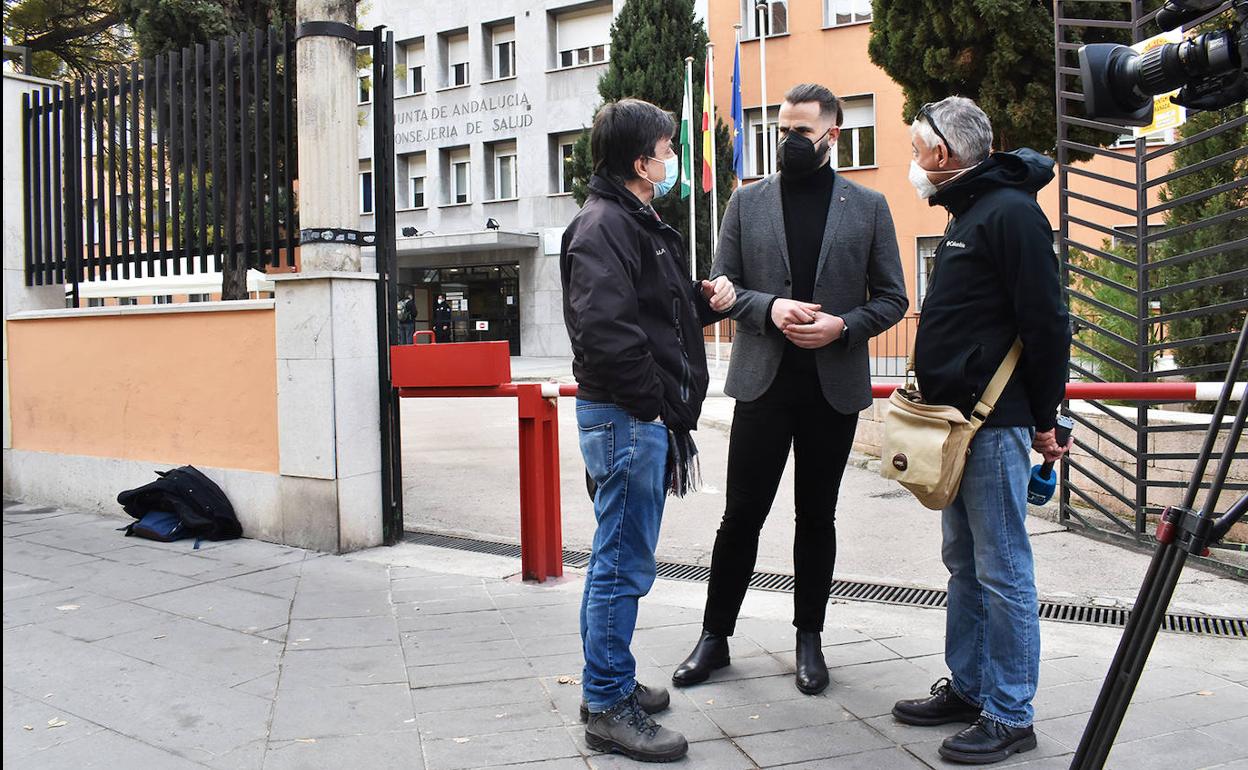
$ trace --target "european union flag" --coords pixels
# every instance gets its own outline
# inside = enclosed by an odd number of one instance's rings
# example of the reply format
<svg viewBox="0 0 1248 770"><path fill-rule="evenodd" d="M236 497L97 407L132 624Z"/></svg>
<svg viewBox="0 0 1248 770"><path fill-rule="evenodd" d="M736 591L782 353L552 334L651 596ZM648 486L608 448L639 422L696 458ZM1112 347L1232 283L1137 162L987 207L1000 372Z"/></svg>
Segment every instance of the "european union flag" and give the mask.
<svg viewBox="0 0 1248 770"><path fill-rule="evenodd" d="M732 81L732 98L731 111L733 123L733 164L734 172L739 180L745 177L744 161L745 123L743 114L740 67L740 44L737 40L734 58L734 67Z"/></svg>

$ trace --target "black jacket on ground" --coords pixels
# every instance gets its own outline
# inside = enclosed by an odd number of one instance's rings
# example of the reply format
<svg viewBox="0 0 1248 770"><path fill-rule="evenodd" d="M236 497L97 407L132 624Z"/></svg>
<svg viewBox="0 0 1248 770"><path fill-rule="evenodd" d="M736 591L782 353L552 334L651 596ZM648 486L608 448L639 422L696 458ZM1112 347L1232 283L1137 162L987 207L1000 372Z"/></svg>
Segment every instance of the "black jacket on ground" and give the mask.
<svg viewBox="0 0 1248 770"><path fill-rule="evenodd" d="M709 381L701 327L722 317L711 310L698 285L691 280L680 234L662 221L624 186L598 173L589 182L589 198L563 234L560 262L565 320L573 351L573 370L583 399L617 404L638 419L650 421L660 416L673 431L694 430Z"/></svg>
<svg viewBox="0 0 1248 770"><path fill-rule="evenodd" d="M990 426L1032 426L1041 431L1052 428L1066 383L1071 335L1050 224L1034 197L1053 177L1053 161L1029 149L992 154L978 167L940 189L928 202L946 207L953 218L937 251L922 308L915 346L915 366L920 390L928 403L954 405L968 415L1016 337L1021 337L1023 349L1019 365L986 424Z"/></svg>

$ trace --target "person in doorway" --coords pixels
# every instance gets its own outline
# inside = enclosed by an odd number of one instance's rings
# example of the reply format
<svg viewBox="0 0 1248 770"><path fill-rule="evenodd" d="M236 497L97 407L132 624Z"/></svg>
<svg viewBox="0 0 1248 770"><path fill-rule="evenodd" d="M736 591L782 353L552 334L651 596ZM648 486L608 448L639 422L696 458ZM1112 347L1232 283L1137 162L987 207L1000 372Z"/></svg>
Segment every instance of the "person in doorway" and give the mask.
<svg viewBox="0 0 1248 770"><path fill-rule="evenodd" d="M972 443L958 495L942 513L943 561L949 571L945 659L952 675L936 682L929 697L897 702L892 712L897 721L917 726L970 721L971 726L944 740L938 752L947 760L985 765L1037 747L1032 724L1040 658L1040 635L1032 553L1025 524L1030 447L1055 462L1068 450L1055 439L1056 412L1064 393L1071 335L1050 224L1036 200L1036 193L1053 179L1053 161L1033 151L991 152L993 133L988 117L972 100L955 96L922 107L910 128L914 154L909 177L921 197L946 208L952 219L936 255L915 343L914 360L919 389L928 403L956 406L968 415L1017 338L1023 351L1013 375Z"/></svg>
<svg viewBox="0 0 1248 770"><path fill-rule="evenodd" d="M650 718L669 705L668 691L636 682L636 662L630 650L640 598L648 593L656 576L655 552L667 492L681 495L696 482L696 450L692 438L709 382L701 328L732 307L736 295L730 280L692 282L680 234L661 220L650 203L675 185L678 167L671 141L675 126L670 114L645 101L626 99L603 106L594 121L589 138L594 169L587 201L563 234L560 260L565 322L573 349L573 371L580 388L576 408L582 456L596 489L593 498L597 525L583 593L580 623L584 659L582 716L588 745L595 750L618 752L640 761L672 761L687 753L687 739Z"/></svg>
<svg viewBox="0 0 1248 770"><path fill-rule="evenodd" d="M396 312L398 324L400 344L413 344L415 325L417 319L415 302L412 289L407 289L398 302Z"/></svg>
<svg viewBox="0 0 1248 770"><path fill-rule="evenodd" d="M737 399L730 437L725 511L715 541L701 636L692 652L671 676L675 686L695 685L730 663L729 643L755 565L761 528L770 510L791 449L795 458L794 625L796 629L796 687L805 694L820 693L830 682L820 642L836 556L835 514L841 478L852 446L859 412L872 404L867 342L900 320L908 304L893 224L885 197L837 174L830 163L842 119L840 100L823 85L801 84L789 90L779 112L779 174L736 190L724 216L713 274L727 276L737 286L738 300L731 313L739 325L724 392Z"/></svg>
<svg viewBox="0 0 1248 770"><path fill-rule="evenodd" d="M436 343L448 343L452 341L452 310L446 299L444 294L438 293L433 313L433 326Z"/></svg>

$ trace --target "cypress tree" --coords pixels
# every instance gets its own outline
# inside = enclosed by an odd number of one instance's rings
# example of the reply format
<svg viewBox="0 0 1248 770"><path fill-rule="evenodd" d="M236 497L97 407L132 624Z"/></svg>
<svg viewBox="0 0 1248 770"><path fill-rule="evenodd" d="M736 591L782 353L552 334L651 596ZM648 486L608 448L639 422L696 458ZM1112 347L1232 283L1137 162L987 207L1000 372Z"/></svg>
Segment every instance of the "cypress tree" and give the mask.
<svg viewBox="0 0 1248 770"><path fill-rule="evenodd" d="M610 59L607 70L599 81L598 90L603 103L631 97L649 101L672 113L677 126L676 148L679 153L679 124L683 100L686 56L694 57L693 70L694 186L692 194L696 197L698 275L709 275L711 242L709 204L710 194L701 191L702 145L700 128L706 46L708 39L704 23L694 17L694 0L627 0L611 27ZM715 135L718 206L721 215L734 187L731 135L724 123L716 118ZM682 199L677 188L653 204L662 219L684 235L687 249L689 231L688 200ZM584 203L592 167L587 131L576 144L572 162L575 197L579 205ZM717 51L716 66L719 71L731 66L731 53L729 49ZM716 105L717 112L728 107Z"/></svg>

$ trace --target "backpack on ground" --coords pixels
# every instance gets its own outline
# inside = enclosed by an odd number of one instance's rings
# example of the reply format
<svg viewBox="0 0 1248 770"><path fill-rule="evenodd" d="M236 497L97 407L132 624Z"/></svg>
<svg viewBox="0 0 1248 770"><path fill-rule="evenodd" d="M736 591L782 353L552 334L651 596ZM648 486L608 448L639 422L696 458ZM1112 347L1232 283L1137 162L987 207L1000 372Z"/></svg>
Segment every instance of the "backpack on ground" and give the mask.
<svg viewBox="0 0 1248 770"><path fill-rule="evenodd" d="M158 479L141 487L120 493L117 499L125 511L138 521L125 528L127 536L133 535L166 541L189 537L216 541L241 537L242 529L231 504L221 489L198 469L188 465L167 471L157 471Z"/></svg>

